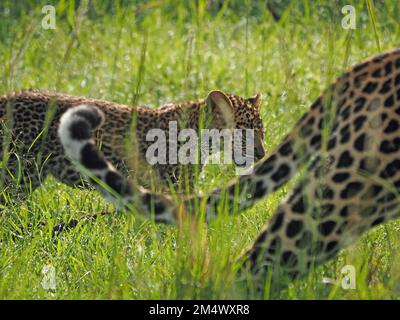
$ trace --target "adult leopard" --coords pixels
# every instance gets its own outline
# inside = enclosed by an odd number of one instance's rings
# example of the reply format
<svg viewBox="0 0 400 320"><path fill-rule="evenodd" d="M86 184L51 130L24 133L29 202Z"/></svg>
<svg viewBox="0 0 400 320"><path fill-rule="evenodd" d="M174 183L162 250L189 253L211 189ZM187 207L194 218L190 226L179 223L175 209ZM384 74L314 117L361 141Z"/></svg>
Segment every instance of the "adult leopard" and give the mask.
<svg viewBox="0 0 400 320"><path fill-rule="evenodd" d="M299 172L295 187L281 203L254 241L241 255L245 262L242 270L250 270L256 279L268 271L274 276L284 274L292 278L305 274L314 266L322 263L335 256L339 250L353 242L365 232L376 226L399 216L400 162L400 49L395 49L367 59L339 77L311 106L274 152L256 165L252 174L242 176L225 187L209 194L180 199L178 207L168 196L153 194L128 183L98 151L93 158L104 164L104 169L92 172L105 181L117 194L149 216L153 213L156 220L175 224L183 210L191 207L194 201L201 200L206 203L207 217L211 217L218 212L217 205L223 200L231 212L248 208L282 186ZM100 124L101 111L92 107L89 112L98 119L87 132L85 139L72 141L73 129L67 118L61 119L61 139L68 154L76 160L84 162L85 155L80 152L85 146L94 144L88 132Z"/></svg>

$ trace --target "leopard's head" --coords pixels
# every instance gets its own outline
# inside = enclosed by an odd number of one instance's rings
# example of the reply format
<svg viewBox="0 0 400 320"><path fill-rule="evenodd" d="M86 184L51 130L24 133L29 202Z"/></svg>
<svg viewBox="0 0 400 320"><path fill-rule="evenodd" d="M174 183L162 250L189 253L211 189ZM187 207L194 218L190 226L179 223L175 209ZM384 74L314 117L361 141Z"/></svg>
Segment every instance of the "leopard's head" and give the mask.
<svg viewBox="0 0 400 320"><path fill-rule="evenodd" d="M249 98L245 98L232 94L225 94L224 92L216 90L209 93L207 100L207 104L212 112L213 113L214 123L213 127L219 129L248 129L252 130L254 138L250 136L246 139L246 130L236 130L237 133L241 132L241 134L237 134L233 139L239 140L234 148L240 148L241 157L248 157L247 151L249 147L254 147L254 160L257 161L264 157L265 153L264 148L264 128L259 112L262 101L261 93ZM244 165L243 161L239 160L234 157L235 164L239 166Z"/></svg>

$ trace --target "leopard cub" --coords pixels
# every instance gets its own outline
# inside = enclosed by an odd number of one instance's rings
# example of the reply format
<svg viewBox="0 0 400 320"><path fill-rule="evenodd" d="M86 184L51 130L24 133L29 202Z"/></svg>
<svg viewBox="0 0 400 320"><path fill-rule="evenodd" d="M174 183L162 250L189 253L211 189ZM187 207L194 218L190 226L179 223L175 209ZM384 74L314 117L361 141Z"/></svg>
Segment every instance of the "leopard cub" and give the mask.
<svg viewBox="0 0 400 320"><path fill-rule="evenodd" d="M95 145L100 148L105 157L109 161L128 178L138 181L140 185L149 186L149 180L161 188L167 187L169 182L177 183L184 169L192 174L189 179L193 178L193 165L165 164L150 165L145 159L146 151L153 142L146 139L147 133L152 129L159 129L167 131L172 120L178 124L178 132L186 127L198 130L201 114L205 117L204 123L206 127L220 129L227 128L254 129L255 135L254 154L256 160L264 156L263 144L264 132L259 113L261 102L260 94L247 99L234 95L228 95L220 91L212 91L207 98L188 102L166 104L157 109L145 107L136 107L83 97L79 97L53 92L34 90L23 91L0 97L0 153L2 161L0 180L3 190L16 184L20 186L20 193L24 194L36 189L49 173L63 183L73 186L86 184L79 172L66 156L57 132L61 116L69 110L79 119L78 106L92 106L98 108L104 115L104 123L95 133ZM86 126L80 122L87 120L82 119L74 124L74 138L84 137ZM91 149L85 149L81 156L82 163L96 166Z"/></svg>

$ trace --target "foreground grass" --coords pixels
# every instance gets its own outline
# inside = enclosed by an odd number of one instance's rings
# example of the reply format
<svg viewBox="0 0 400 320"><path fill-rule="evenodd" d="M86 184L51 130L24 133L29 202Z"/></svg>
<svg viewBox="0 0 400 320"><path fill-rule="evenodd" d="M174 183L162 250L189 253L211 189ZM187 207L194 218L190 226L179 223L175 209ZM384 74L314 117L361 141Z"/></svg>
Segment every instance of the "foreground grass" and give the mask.
<svg viewBox="0 0 400 320"><path fill-rule="evenodd" d="M41 30L41 5L30 5L31 11L20 12L11 2L4 1L0 8L0 55L4 60L0 67L0 94L28 87L57 90L76 95L83 95L125 103L157 106L163 103L204 97L212 88L247 96L260 92L265 96L262 115L266 130L266 150L271 151L324 87L348 66L382 49L399 46L398 4L390 2L369 14L365 2L357 6L357 29L350 31L341 28L341 6L322 2L294 2L282 8L282 20L277 24L261 3L242 5L234 1L224 5L220 11L207 11L203 2L188 4L153 1L135 7L111 5L107 7L74 8L66 1L60 1L57 8L57 30ZM9 298L104 299L252 298L235 279L235 258L252 240L286 192L284 188L253 208L234 217L224 214L208 225L200 223L180 227L157 225L134 214L117 214L99 219L95 224L84 224L58 237L52 237L52 225L93 212L111 209L96 192L68 188L50 178L21 205L7 204L0 215L0 298ZM294 282L281 291L267 293L263 298L327 299L391 299L400 297L399 248L399 222L392 222L371 231L353 246L343 251L336 259L312 272L309 277ZM322 284L323 277L340 279L342 266L350 264L356 268L356 290L344 290L338 285ZM209 189L228 179L223 172L208 167L200 188ZM45 290L41 284L43 277L42 270L48 264L56 269L57 290ZM12 236L21 225L25 226L33 222L33 228L21 238ZM371 22L371 14L375 14L376 29Z"/></svg>

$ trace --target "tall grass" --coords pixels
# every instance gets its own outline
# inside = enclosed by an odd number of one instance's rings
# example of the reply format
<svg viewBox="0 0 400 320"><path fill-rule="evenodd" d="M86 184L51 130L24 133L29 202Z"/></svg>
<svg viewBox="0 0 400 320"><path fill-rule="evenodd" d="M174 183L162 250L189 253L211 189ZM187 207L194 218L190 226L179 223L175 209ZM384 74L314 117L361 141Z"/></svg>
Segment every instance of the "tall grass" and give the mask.
<svg viewBox="0 0 400 320"><path fill-rule="evenodd" d="M0 93L4 94L22 88L33 87L125 103L144 104L155 107L163 103L205 97L210 90L217 89L242 95L264 94L264 102L261 113L266 130L266 150L271 151L324 88L349 66L374 53L399 45L400 27L397 21L400 11L399 3L393 1L372 5L372 1L356 3L357 25L356 30L344 30L341 26L343 1L271 1L282 18L276 22L262 1L216 1L208 8L205 1L149 1L130 4L126 1L90 2L86 11L80 6L85 2L60 1L56 4L57 26L55 30L41 30L41 3L36 1L3 1L0 5ZM183 298L255 298L242 284L237 282L235 257L250 243L289 188L283 188L251 209L234 216L224 213L208 225L201 223L184 225L180 229L143 220L139 215L118 214L101 218L94 224L84 224L57 237L52 236L52 227L58 223L89 213L112 209L95 191L68 188L50 177L22 203L9 201L0 214L0 298L80 298L168 299ZM393 222L373 230L330 262L314 270L308 277L296 281L279 291L268 290L263 298L314 299L399 298L399 223ZM322 284L323 276L340 279L342 267L347 264L356 266L356 290L344 290L338 285ZM227 182L226 171L209 166L200 182L201 188L209 189ZM57 290L45 290L41 284L44 265L53 265L56 271ZM31 231L15 237L21 226Z"/></svg>

